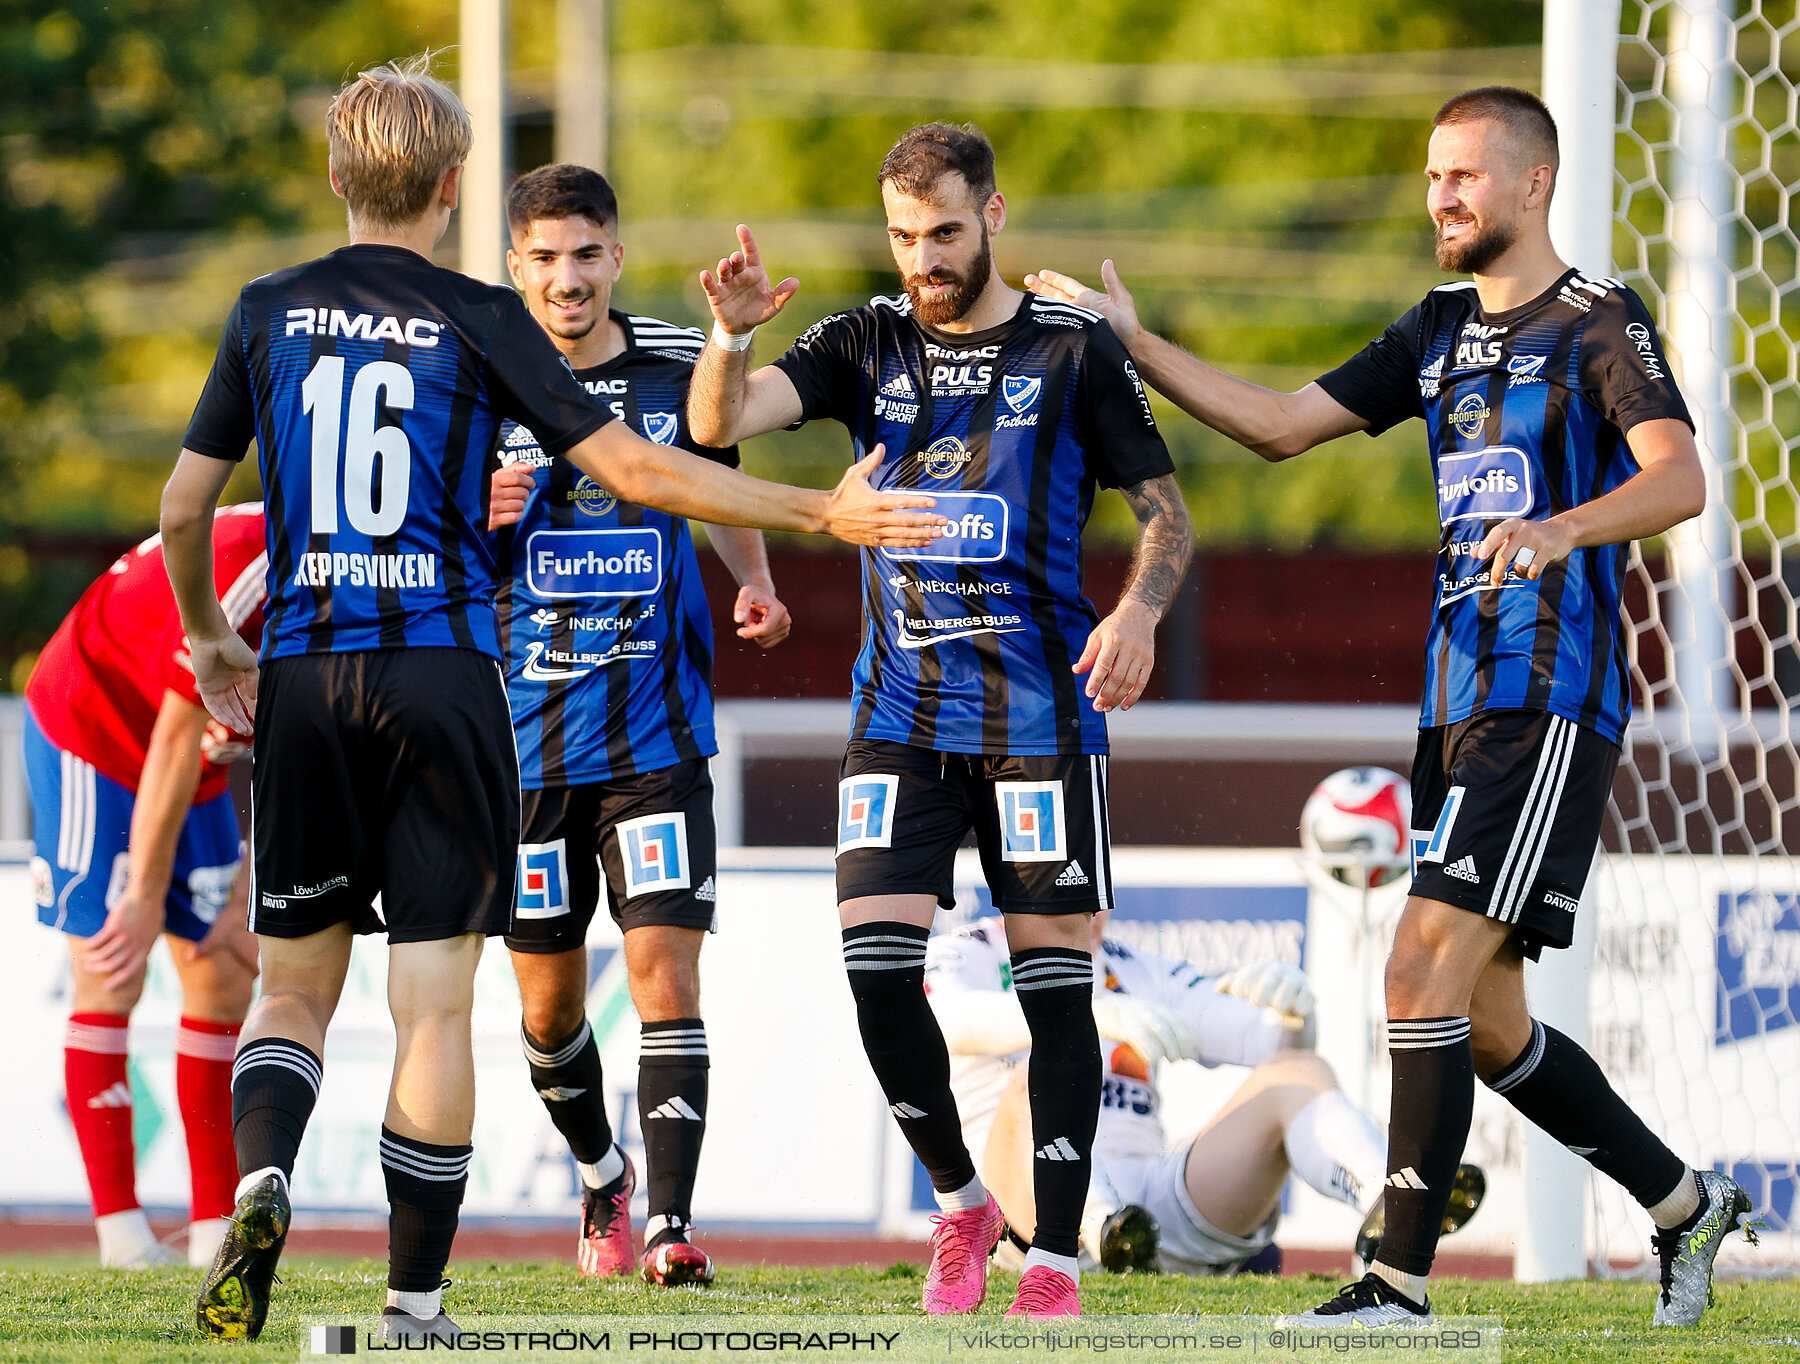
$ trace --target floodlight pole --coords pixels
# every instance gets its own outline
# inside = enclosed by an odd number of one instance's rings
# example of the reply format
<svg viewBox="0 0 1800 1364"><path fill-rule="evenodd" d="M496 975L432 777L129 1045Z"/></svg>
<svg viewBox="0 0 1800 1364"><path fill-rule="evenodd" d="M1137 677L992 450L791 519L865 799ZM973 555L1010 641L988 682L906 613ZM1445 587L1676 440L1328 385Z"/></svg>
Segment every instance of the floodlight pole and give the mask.
<svg viewBox="0 0 1800 1364"><path fill-rule="evenodd" d="M1545 0L1542 79L1545 100L1558 127L1560 167L1549 216L1550 233L1560 256L1590 278L1610 277L1613 270L1614 177L1619 0ZM1524 1141L1524 1205L1515 1254L1514 1278L1525 1283L1585 1278L1587 1273L1585 1216L1589 1171L1586 1163L1528 1121ZM1549 952L1526 968L1527 989L1534 1017L1585 1047L1588 1041L1595 905L1589 894L1577 916L1575 940L1569 949Z"/></svg>
<svg viewBox="0 0 1800 1364"><path fill-rule="evenodd" d="M555 132L554 150L557 161L580 165L605 172L608 155L610 76L607 0L558 0Z"/></svg>
<svg viewBox="0 0 1800 1364"><path fill-rule="evenodd" d="M506 120L507 0L460 0L460 95L473 123L473 142L465 167L460 204L460 267L463 273L493 283L506 282L505 254L507 245L503 200L506 183L508 130Z"/></svg>

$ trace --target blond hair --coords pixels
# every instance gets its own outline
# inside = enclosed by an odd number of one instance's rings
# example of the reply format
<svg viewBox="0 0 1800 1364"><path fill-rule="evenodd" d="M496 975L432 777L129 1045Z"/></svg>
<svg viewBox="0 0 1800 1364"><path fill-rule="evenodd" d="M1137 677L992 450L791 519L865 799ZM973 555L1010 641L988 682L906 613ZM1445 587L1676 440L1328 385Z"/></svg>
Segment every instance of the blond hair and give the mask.
<svg viewBox="0 0 1800 1364"><path fill-rule="evenodd" d="M363 229L396 229L417 220L426 210L444 173L464 160L472 143L472 121L458 97L446 84L431 75L432 54L428 52L362 72L337 93L326 116L331 161L354 222Z"/></svg>

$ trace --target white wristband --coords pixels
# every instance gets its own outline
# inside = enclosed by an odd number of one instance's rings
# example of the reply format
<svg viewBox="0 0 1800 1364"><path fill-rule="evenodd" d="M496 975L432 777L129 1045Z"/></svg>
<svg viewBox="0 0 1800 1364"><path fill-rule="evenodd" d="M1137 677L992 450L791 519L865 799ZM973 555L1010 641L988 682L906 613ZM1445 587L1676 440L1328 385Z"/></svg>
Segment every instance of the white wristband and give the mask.
<svg viewBox="0 0 1800 1364"><path fill-rule="evenodd" d="M715 319L711 334L713 344L728 352L741 352L750 348L756 329L754 327L742 334L733 334L726 331L720 322Z"/></svg>

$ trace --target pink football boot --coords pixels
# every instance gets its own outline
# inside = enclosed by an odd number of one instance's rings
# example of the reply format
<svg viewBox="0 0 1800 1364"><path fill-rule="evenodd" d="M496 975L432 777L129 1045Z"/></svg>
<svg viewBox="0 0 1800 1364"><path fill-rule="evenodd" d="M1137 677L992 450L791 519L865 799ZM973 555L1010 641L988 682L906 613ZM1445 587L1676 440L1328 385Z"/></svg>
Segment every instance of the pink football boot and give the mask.
<svg viewBox="0 0 1800 1364"><path fill-rule="evenodd" d="M963 1314L975 1311L985 1299L989 1259L1002 1234L1005 1225L1000 1206L990 1193L983 1208L933 1215L932 1258L922 1295L926 1314Z"/></svg>

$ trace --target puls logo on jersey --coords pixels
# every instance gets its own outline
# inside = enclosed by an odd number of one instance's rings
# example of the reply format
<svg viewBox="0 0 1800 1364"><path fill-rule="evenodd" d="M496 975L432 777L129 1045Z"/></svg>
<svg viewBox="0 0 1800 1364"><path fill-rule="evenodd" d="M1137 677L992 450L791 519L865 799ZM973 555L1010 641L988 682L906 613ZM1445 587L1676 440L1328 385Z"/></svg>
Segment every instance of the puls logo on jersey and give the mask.
<svg viewBox="0 0 1800 1364"><path fill-rule="evenodd" d="M1627 337L1631 339L1639 355L1641 363L1648 377L1654 380L1661 381L1666 379L1666 373L1663 369L1661 356L1657 353L1652 333L1644 323L1632 322L1625 328Z"/></svg>
<svg viewBox="0 0 1800 1364"><path fill-rule="evenodd" d="M534 469L547 467L554 462L554 458L546 454L532 431L522 426L515 426L506 434L501 454L502 462L510 466L522 466Z"/></svg>
<svg viewBox="0 0 1800 1364"><path fill-rule="evenodd" d="M641 415L641 422L646 439L661 445L671 446L676 443L679 427L679 418L676 412L646 412Z"/></svg>
<svg viewBox="0 0 1800 1364"><path fill-rule="evenodd" d="M925 349L930 365L929 383L933 397L951 397L990 391L993 382L994 366L979 362L997 358L1001 348L997 345L953 350L927 341Z"/></svg>
<svg viewBox="0 0 1800 1364"><path fill-rule="evenodd" d="M995 782L995 791L1003 843L1002 858L1009 862L1065 862L1069 860L1064 813L1063 790L1060 781L1042 782Z"/></svg>
<svg viewBox="0 0 1800 1364"><path fill-rule="evenodd" d="M936 504L932 511L947 518L950 524L941 528L939 538L920 548L884 548L881 552L894 560L972 563L996 562L1004 558L1007 552L1010 507L1003 497L990 493L941 491L931 493Z"/></svg>
<svg viewBox="0 0 1800 1364"><path fill-rule="evenodd" d="M926 476L933 478L949 478L955 476L973 459L973 455L958 437L946 436L935 441L918 453L917 460Z"/></svg>
<svg viewBox="0 0 1800 1364"><path fill-rule="evenodd" d="M1042 394L1043 380L1041 376L1028 377L1007 375L1002 378L1001 395L1013 414L999 416L995 422L996 429L1009 429L1035 427L1038 419L1036 408Z"/></svg>
<svg viewBox="0 0 1800 1364"><path fill-rule="evenodd" d="M651 815L620 822L616 827L619 850L626 881L626 899L643 894L689 887L690 881L685 813L678 812Z"/></svg>
<svg viewBox="0 0 1800 1364"><path fill-rule="evenodd" d="M1497 341L1458 341L1455 354L1455 368L1460 369L1477 369L1497 365L1501 359L1502 343Z"/></svg>
<svg viewBox="0 0 1800 1364"><path fill-rule="evenodd" d="M570 911L567 890L568 884L565 840L559 839L549 843L519 845L514 917L518 919L547 919L567 915Z"/></svg>
<svg viewBox="0 0 1800 1364"><path fill-rule="evenodd" d="M893 813L897 793L898 775L865 774L842 779L839 788L839 819L836 851L838 855L855 848L890 848L892 840Z"/></svg>
<svg viewBox="0 0 1800 1364"><path fill-rule="evenodd" d="M1447 526L1461 520L1495 520L1528 515L1533 503L1529 460L1521 449L1502 446L1461 454L1439 456L1437 473L1441 523Z"/></svg>
<svg viewBox="0 0 1800 1364"><path fill-rule="evenodd" d="M1450 420L1455 429L1466 438L1475 438L1481 434L1491 413L1481 393L1469 393L1457 403L1450 416ZM1492 343L1496 346L1495 362L1498 358L1498 343Z"/></svg>
<svg viewBox="0 0 1800 1364"><path fill-rule="evenodd" d="M593 597L642 597L659 592L663 579L663 538L656 527L621 527L595 530L541 530L529 536L526 548L527 585L535 595L548 598Z"/></svg>
<svg viewBox="0 0 1800 1364"><path fill-rule="evenodd" d="M1532 356L1515 354L1508 358L1507 367L1509 373L1508 388L1527 384L1544 382L1543 369L1548 357L1541 355Z"/></svg>
<svg viewBox="0 0 1800 1364"><path fill-rule="evenodd" d="M605 516L617 506L617 498L586 475L582 475L568 495L578 513L592 517Z"/></svg>

